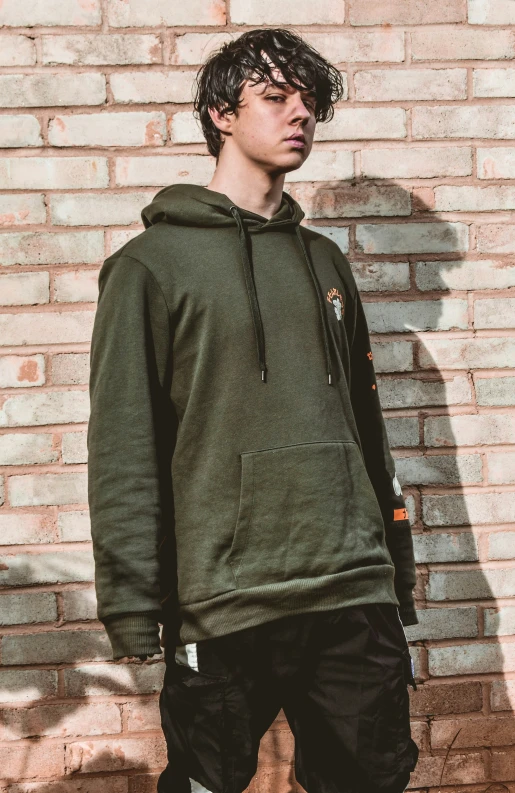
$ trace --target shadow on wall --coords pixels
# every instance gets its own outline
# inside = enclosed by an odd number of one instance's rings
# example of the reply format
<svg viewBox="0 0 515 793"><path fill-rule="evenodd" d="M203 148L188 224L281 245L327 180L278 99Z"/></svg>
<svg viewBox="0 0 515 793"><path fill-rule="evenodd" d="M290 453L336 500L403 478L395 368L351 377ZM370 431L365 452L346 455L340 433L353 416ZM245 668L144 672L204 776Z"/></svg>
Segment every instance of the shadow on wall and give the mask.
<svg viewBox="0 0 515 793"><path fill-rule="evenodd" d="M406 629L420 682L412 697L413 735L422 752L410 788L486 782L483 790L489 788L477 736L459 721L469 714L479 716L483 710L482 678L455 682L455 676L491 672L503 673L503 653L496 637L496 604L489 581L479 564L479 544L470 524L491 524L495 497L479 493L483 480L482 454L462 448L452 426L460 427L460 419L450 421L450 415L474 412L475 391L466 351L474 335L469 316L466 290L475 289L469 251L469 225L441 220L421 198L397 183L382 179L377 181L294 184L287 190L301 203L310 221L319 219L329 227L327 232L346 252L349 231L348 256L362 296L372 339L378 386L398 475L405 495L413 529L418 575L416 593L419 625ZM499 683L493 697L499 710L511 710ZM351 225L335 227L330 219L347 222ZM463 341L449 344L450 335ZM445 360L445 370L440 371L438 361ZM480 747L490 743L487 733ZM496 784L499 793L506 787ZM319 225L310 227L323 232ZM486 607L483 620L481 605Z"/></svg>
<svg viewBox="0 0 515 793"><path fill-rule="evenodd" d="M31 782L37 783L37 793L99 793L108 782L110 793L154 793L159 773L166 764L166 750L161 732L157 696L161 689L164 673L162 656L144 662L122 663L113 661L109 642L105 630L94 629L96 624L76 618L66 622L60 631L60 622L39 623L40 632L27 634L13 633L4 636L2 642L2 672L0 676L0 699L2 711L0 722L0 787L8 793L27 793ZM26 554L14 559L8 571L12 585L35 577ZM46 583L67 583L73 572L59 564L55 554L43 573ZM76 589L71 592L78 601L83 593L85 604L91 599L91 589ZM89 603L83 610L92 611Z"/></svg>

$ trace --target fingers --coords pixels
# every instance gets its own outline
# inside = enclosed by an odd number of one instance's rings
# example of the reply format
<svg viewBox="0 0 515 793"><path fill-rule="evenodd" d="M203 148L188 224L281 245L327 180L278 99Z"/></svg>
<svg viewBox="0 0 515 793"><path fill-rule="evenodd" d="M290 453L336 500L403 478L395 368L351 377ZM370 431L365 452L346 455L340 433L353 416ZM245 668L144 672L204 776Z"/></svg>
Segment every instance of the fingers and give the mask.
<svg viewBox="0 0 515 793"><path fill-rule="evenodd" d="M130 662L139 661L143 662L152 657L156 654L143 654L145 655L131 656L125 656L116 660L119 662Z"/></svg>

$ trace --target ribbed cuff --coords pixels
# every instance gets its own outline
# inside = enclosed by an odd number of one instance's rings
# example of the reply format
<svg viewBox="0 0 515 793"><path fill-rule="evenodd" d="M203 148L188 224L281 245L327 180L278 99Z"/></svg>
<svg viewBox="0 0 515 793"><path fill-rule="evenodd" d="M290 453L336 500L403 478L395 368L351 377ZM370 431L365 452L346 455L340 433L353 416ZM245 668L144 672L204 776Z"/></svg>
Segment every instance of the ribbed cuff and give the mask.
<svg viewBox="0 0 515 793"><path fill-rule="evenodd" d="M408 603L405 602L400 604L398 609L400 618L403 626L407 626L414 625L419 623L414 603L412 601Z"/></svg>
<svg viewBox="0 0 515 793"><path fill-rule="evenodd" d="M104 623L112 648L114 660L127 656L134 656L160 654L162 650L159 641L159 628L157 618L147 613L135 613L122 615L106 619Z"/></svg>

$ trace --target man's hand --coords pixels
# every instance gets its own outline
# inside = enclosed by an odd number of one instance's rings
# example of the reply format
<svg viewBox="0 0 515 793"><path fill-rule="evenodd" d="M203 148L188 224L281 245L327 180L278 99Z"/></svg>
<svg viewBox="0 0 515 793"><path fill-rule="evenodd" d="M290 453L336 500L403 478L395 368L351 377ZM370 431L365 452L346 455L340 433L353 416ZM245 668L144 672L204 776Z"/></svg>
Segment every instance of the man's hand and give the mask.
<svg viewBox="0 0 515 793"><path fill-rule="evenodd" d="M142 662L144 662L148 659L153 657L156 654L144 654L146 655L134 656L126 656L119 659L116 659L120 662L136 661L138 660Z"/></svg>

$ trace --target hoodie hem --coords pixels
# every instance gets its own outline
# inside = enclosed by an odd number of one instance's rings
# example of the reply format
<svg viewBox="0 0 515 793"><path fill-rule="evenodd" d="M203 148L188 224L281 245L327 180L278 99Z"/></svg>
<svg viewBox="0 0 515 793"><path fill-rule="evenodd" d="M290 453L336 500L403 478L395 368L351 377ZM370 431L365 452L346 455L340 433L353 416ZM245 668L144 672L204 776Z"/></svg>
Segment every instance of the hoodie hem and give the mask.
<svg viewBox="0 0 515 793"><path fill-rule="evenodd" d="M360 605L367 603L390 603L399 606L394 587L394 568L390 565L378 565L315 578L296 579L245 589L236 589L206 600L180 605L180 641L184 644L220 636L290 615Z"/></svg>

